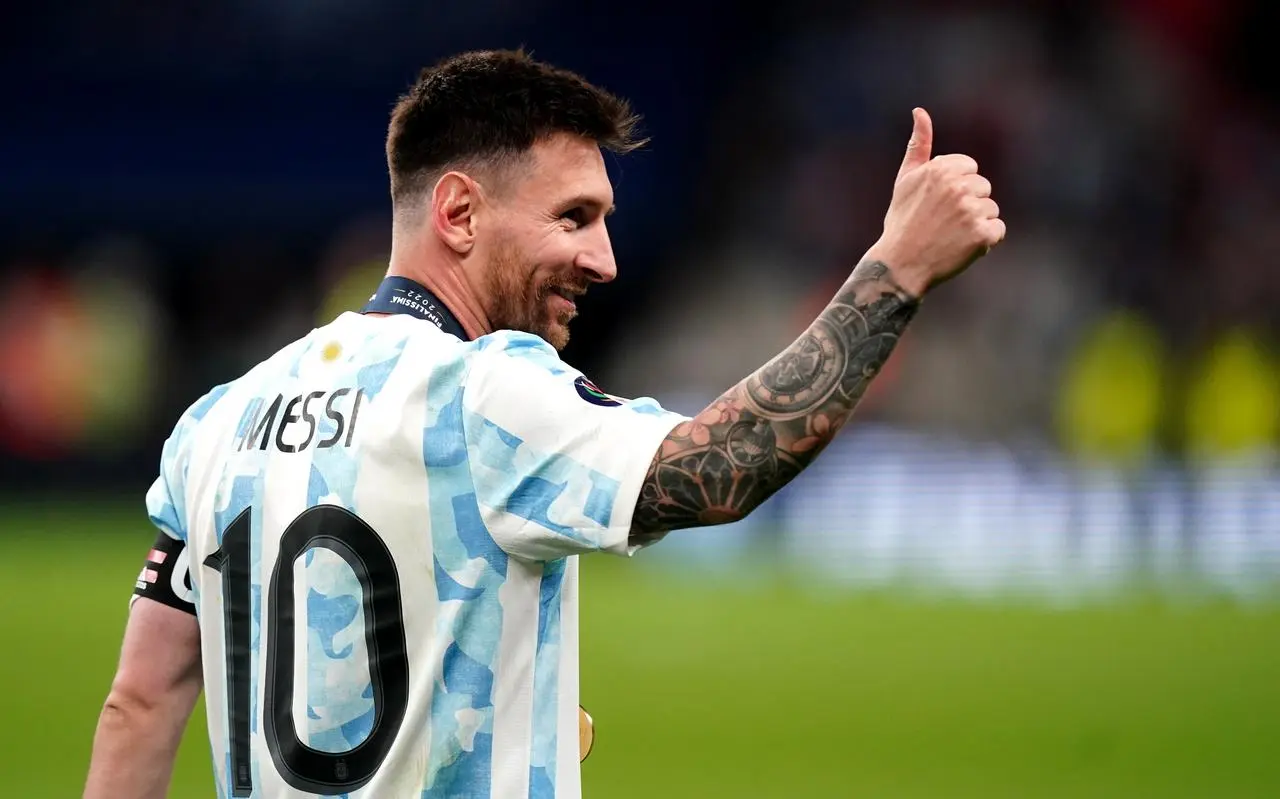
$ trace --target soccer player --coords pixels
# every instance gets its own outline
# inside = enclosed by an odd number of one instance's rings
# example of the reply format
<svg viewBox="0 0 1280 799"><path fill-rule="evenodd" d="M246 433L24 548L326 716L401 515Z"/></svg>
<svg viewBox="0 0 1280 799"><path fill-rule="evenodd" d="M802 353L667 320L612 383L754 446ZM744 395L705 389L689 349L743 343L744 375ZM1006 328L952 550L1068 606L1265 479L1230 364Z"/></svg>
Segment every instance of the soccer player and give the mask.
<svg viewBox="0 0 1280 799"><path fill-rule="evenodd" d="M690 419L669 412L650 399L615 399L558 357L584 291L617 275L605 220L614 202L601 151L626 152L639 145L629 104L573 75L514 51L463 53L426 71L393 111L387 146L395 224L388 276L361 313L344 313L191 405L167 441L146 506L160 533L137 582L118 669L97 728L86 797L162 797L184 725L203 687L219 797L579 797L577 554L602 551L626 556L678 529L739 520L804 469L843 426L930 287L964 269L1005 236L990 185L967 155L931 156L932 122L919 108L880 236L831 303L796 342Z"/></svg>

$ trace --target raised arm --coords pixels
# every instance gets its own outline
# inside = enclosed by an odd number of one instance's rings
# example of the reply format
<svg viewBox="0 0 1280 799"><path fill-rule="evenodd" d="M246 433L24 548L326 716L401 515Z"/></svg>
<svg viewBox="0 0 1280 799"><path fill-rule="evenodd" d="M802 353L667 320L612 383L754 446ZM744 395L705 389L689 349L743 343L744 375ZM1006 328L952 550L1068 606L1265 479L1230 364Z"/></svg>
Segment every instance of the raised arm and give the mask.
<svg viewBox="0 0 1280 799"><path fill-rule="evenodd" d="M863 393L889 356L928 289L959 273L1004 238L1005 231L987 181L969 156L947 155L931 159L932 123L923 109L915 109L913 131L895 186L883 233L827 307L791 346L732 388L688 422L678 425L660 445L643 485L632 522L631 542L642 545L674 529L721 524L741 519L802 471L847 423Z"/></svg>

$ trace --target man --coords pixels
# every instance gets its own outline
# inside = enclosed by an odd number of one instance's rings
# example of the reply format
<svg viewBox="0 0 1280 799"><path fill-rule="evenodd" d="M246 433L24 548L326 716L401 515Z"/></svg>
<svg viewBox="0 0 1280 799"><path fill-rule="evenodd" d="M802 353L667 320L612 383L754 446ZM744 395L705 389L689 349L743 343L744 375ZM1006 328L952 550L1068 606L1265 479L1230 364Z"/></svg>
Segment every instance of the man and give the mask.
<svg viewBox="0 0 1280 799"><path fill-rule="evenodd" d="M163 796L182 730L203 684L219 795L262 797L579 797L577 555L598 550L627 556L676 529L739 520L800 472L843 426L930 287L959 272L1005 236L988 183L966 155L931 156L931 119L919 108L881 236L832 302L795 343L691 419L669 413L651 399L616 400L558 358L584 291L617 275L605 220L614 202L601 153L638 147L628 104L572 75L511 51L463 54L426 71L393 112L387 146L395 221L389 274L362 314L345 313L194 404L177 423L146 503L160 533L136 588L119 667L97 729L86 797Z"/></svg>

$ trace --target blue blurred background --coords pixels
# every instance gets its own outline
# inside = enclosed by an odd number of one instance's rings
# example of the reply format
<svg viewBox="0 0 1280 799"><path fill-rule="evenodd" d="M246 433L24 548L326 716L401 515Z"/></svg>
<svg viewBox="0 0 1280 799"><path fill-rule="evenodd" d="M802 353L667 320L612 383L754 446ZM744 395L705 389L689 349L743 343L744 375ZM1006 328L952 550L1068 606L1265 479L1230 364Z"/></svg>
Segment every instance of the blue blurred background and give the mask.
<svg viewBox="0 0 1280 799"><path fill-rule="evenodd" d="M121 555L120 602L149 538L141 501L175 418L193 399L367 296L386 264L390 226L383 143L389 108L422 66L463 49L521 46L633 100L653 145L610 164L620 211L610 220L621 273L615 284L593 291L565 356L613 394L650 396L691 414L791 341L825 303L878 233L915 104L932 111L938 152L968 152L992 180L1010 232L1006 244L930 299L842 438L797 482L740 525L675 535L635 565L668 586L715 576L737 586L784 578L829 598L887 591L970 599L1008 596L1071 605L1141 594L1271 608L1280 571L1280 93L1273 69L1277 6L1258 0L1120 0L1116 2L789 2L748 8L693 0L610 6L513 0L426 3L242 0L214 4L68 1L7 7L0 36L0 506L0 520L22 542L74 528ZM602 639L584 640L584 659L627 636L600 621ZM123 615L110 615L102 658L110 662ZM5 558L13 578L33 550L11 545ZM123 509L100 526L101 507Z"/></svg>
<svg viewBox="0 0 1280 799"><path fill-rule="evenodd" d="M693 1L599 9L525 0L478 0L460 5L270 1L205 5L138 2L23 5L3 28L0 155L0 483L8 493L138 493L154 473L159 445L187 403L366 295L385 262L390 226L382 143L389 107L422 65L465 48L523 45L635 101L655 144L612 165L621 211L612 221L622 276L592 296L566 357L616 394L648 395L691 413L791 341L878 234L913 104L933 111L940 150L972 153L993 180L1011 232L1007 244L962 279L937 292L859 412L859 422L805 478L753 520L792 555L848 577L927 571L947 580L1110 578L1141 566L1205 574L1233 589L1280 567L1280 373L1275 346L1280 303L1280 111L1266 33L1277 13L1265 4L1200 0L1041 4L1034 13L1015 3L785 3L747 13ZM722 529L688 545L722 552L750 537Z"/></svg>

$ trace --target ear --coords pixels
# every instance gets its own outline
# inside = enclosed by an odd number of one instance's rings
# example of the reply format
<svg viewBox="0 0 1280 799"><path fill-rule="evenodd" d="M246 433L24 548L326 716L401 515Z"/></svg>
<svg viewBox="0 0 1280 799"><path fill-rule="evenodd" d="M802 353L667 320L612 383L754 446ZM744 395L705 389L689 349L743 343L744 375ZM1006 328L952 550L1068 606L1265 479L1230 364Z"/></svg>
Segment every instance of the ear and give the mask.
<svg viewBox="0 0 1280 799"><path fill-rule="evenodd" d="M444 243L460 255L468 253L474 245L476 234L476 215L481 199L478 185L468 176L454 170L442 176L433 188L430 217L435 232Z"/></svg>

